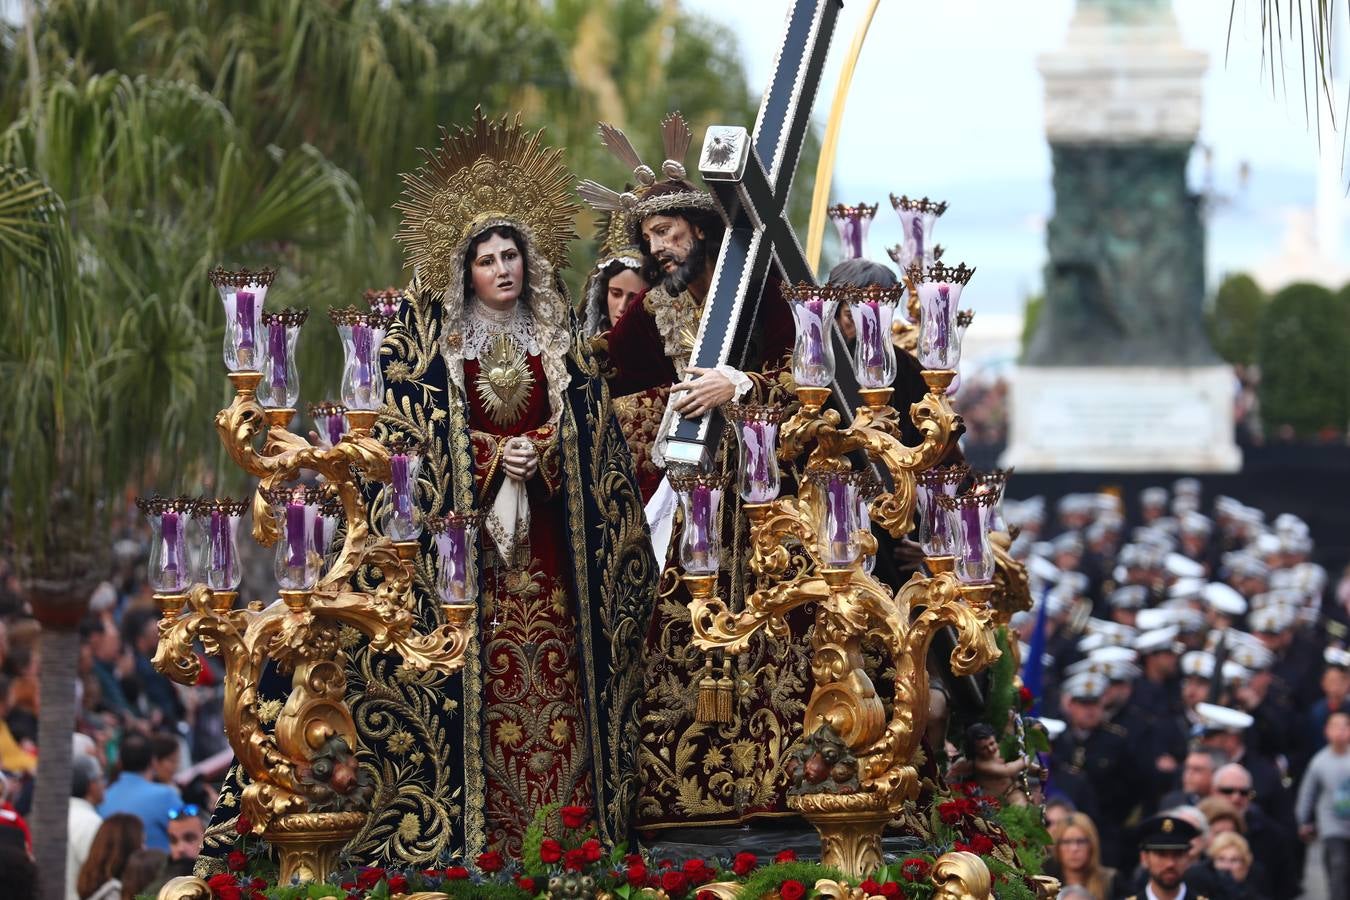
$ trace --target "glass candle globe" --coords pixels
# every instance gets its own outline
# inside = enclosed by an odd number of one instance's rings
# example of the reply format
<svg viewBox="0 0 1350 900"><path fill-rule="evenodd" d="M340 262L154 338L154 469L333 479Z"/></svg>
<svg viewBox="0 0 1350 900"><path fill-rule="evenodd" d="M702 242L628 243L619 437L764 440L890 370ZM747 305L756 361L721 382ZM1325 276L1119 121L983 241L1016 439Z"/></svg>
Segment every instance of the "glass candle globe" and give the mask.
<svg viewBox="0 0 1350 900"><path fill-rule="evenodd" d="M932 467L919 473L916 477L916 495L918 540L926 556L951 556L954 552L951 535L947 527L947 521L938 504L938 498L942 496L953 497L970 473L969 467L962 465Z"/></svg>
<svg viewBox="0 0 1350 900"><path fill-rule="evenodd" d="M853 289L847 292L849 307L857 334L854 350L854 372L861 388L875 389L892 387L896 374L895 348L892 339L892 327L896 305L904 298L904 287L899 285L889 288L872 285L861 289Z"/></svg>
<svg viewBox="0 0 1350 900"><path fill-rule="evenodd" d="M954 268L938 263L930 268L918 286L921 314L917 353L921 366L927 370L952 370L957 367L960 357L960 343L957 326L958 306L963 288L969 281L975 270L967 267L963 263Z"/></svg>
<svg viewBox="0 0 1350 900"><path fill-rule="evenodd" d="M380 347L390 322L388 317L372 313L362 313L352 308L330 311L330 317L338 329L343 342L344 364L341 380L341 400L349 410L377 410L383 401L384 385L379 360Z"/></svg>
<svg viewBox="0 0 1350 900"><path fill-rule="evenodd" d="M835 365L831 335L837 302L835 289L805 285L800 285L785 292L793 313L796 331L792 360L794 381L798 387L829 387L834 377Z"/></svg>
<svg viewBox="0 0 1350 900"><path fill-rule="evenodd" d="M878 209L878 205L859 204L854 206L839 204L828 209L828 213L838 232L844 260L858 259L864 256L868 231Z"/></svg>
<svg viewBox="0 0 1350 900"><path fill-rule="evenodd" d="M308 410L313 422L319 446L324 449L332 449L342 438L347 431L346 406L329 402L310 404Z"/></svg>
<svg viewBox="0 0 1350 900"><path fill-rule="evenodd" d="M403 445L391 447L390 460L390 478L387 484L388 500L384 522L386 536L394 541L409 541L418 539L422 530L421 513L416 501L417 479L420 468L421 458L413 447Z"/></svg>
<svg viewBox="0 0 1350 900"><path fill-rule="evenodd" d="M720 566L721 544L720 521L720 506L723 495L723 482L718 477L701 473L670 475L671 486L678 494L683 516L683 528L680 536L679 551L681 566L687 575L708 575L716 573Z"/></svg>
<svg viewBox="0 0 1350 900"><path fill-rule="evenodd" d="M864 534L870 533L872 529L869 508L870 503L882 490L882 486L874 475L864 472L864 477L858 488L857 494L858 502L858 531ZM874 570L876 561L876 554L863 554L862 559L862 567L864 572L871 575Z"/></svg>
<svg viewBox="0 0 1350 900"><path fill-rule="evenodd" d="M228 498L204 498L196 503L193 514L201 526L202 538L201 567L206 585L214 591L234 591L238 589L242 575L237 537L238 526L248 506L247 501L239 501Z"/></svg>
<svg viewBox="0 0 1350 900"><path fill-rule="evenodd" d="M911 265L918 264L921 270L931 266L936 260L936 248L931 237L936 221L948 209L945 202L933 201L926 197L915 199L904 196L897 197L892 194L890 200L901 221L903 240L891 253L892 258L899 266L902 272L908 270Z"/></svg>
<svg viewBox="0 0 1350 900"><path fill-rule="evenodd" d="M189 545L188 524L197 503L189 497L170 498L157 497L141 498L136 501L138 509L145 516L152 531L147 574L148 580L154 592L164 594L182 593L192 585L194 576L192 558Z"/></svg>
<svg viewBox="0 0 1350 900"><path fill-rule="evenodd" d="M953 538L954 554L956 558L956 575L960 581L970 584L988 583L992 580L995 568L995 559L989 537L989 519L997 497L991 492L980 493L972 492L953 497L939 496L938 502L946 519L947 527Z"/></svg>
<svg viewBox="0 0 1350 900"><path fill-rule="evenodd" d="M271 268L255 272L249 270L227 271L218 267L209 273L209 279L219 292L225 312L224 359L229 372L261 371L264 338L261 319L266 294L276 274Z"/></svg>
<svg viewBox="0 0 1350 900"><path fill-rule="evenodd" d="M812 495L818 527L817 540L820 563L827 568L846 568L859 561L861 554L858 488L862 482L862 473L850 471L807 470L806 477L813 487Z"/></svg>
<svg viewBox="0 0 1350 900"><path fill-rule="evenodd" d="M974 317L974 312L969 310L963 310L957 313L956 336L958 358L961 351L965 335ZM949 397L955 395L959 389L962 382L961 373L958 366L952 381L948 387L946 392Z"/></svg>
<svg viewBox="0 0 1350 900"><path fill-rule="evenodd" d="M428 528L432 532L438 555L436 576L438 593L442 604L463 604L475 602L477 592L475 561L478 529L481 523L481 515L476 513L454 513L441 517L433 517L428 520Z"/></svg>
<svg viewBox="0 0 1350 900"><path fill-rule="evenodd" d="M300 392L300 383L295 357L296 346L301 327L307 318L308 311L287 309L277 312L263 312L261 319L263 329L267 337L264 357L263 378L257 390L257 396L260 403L267 408L294 408Z"/></svg>
<svg viewBox="0 0 1350 900"><path fill-rule="evenodd" d="M343 508L339 498L331 497L324 501L320 506L312 528L312 547L319 555L323 561L325 570L334 555L333 539L344 518Z"/></svg>
<svg viewBox="0 0 1350 900"><path fill-rule="evenodd" d="M724 415L732 424L737 435L739 450L737 489L741 498L747 503L763 503L774 500L779 495L780 473L777 456L778 431L783 409L775 406L733 403L728 403L723 408Z"/></svg>
<svg viewBox="0 0 1350 900"><path fill-rule="evenodd" d="M973 472L972 493L993 493L995 497L989 516L988 528L992 532L1007 532L1007 525L1003 512L1003 499L1007 482L1012 474L1013 468L984 472Z"/></svg>
<svg viewBox="0 0 1350 900"><path fill-rule="evenodd" d="M280 534L276 550L274 570L277 583L282 589L299 591L312 589L317 582L323 568L323 556L314 549L314 529L324 497L321 489L294 487L269 491L265 496L277 515Z"/></svg>

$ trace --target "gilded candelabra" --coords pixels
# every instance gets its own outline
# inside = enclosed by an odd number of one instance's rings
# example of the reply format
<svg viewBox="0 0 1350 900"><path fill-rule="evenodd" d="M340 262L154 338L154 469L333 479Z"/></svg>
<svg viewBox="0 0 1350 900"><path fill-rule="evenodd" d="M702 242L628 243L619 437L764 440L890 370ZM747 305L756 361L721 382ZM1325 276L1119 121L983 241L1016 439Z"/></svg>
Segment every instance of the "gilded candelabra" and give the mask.
<svg viewBox="0 0 1350 900"><path fill-rule="evenodd" d="M774 432L765 425L778 420L763 409L733 407L728 413L742 445L739 488L750 523L750 567L765 586L747 597L742 611L734 613L716 593L716 554L707 562L699 554L711 532L699 527L708 512L700 509L699 492L714 487L707 478L693 477L678 485L686 514L682 553L696 644L705 651L744 652L759 629L785 636L789 611L808 603L816 604L811 663L815 686L805 711L805 747L798 755L790 804L819 829L823 862L861 879L881 865L882 827L920 793L914 759L926 726L929 697L926 658L936 632L950 625L957 638L950 664L955 675L974 674L999 658L994 629L1025 602L1012 599L1021 577L1008 556L989 543L987 531L973 538L980 545L926 558L928 574L917 573L894 593L870 574L866 559L876 553L877 543L859 509L856 490L864 479L849 459L860 455L884 469L890 483L865 506L868 519L899 539L913 528L918 474L939 463L960 420L946 396L955 367L922 371L929 392L909 410L923 442L911 447L900 441L899 414L890 401L895 370L889 318L907 288L843 290L802 285L788 292L799 326L793 368L799 409ZM849 302L858 336L854 362L863 401L849 427L841 427L839 413L825 408L833 365L824 329L839 301ZM942 306L929 310L923 321L933 330L939 315L948 316L946 338L919 342L922 362L943 361L955 324L955 302L970 270L939 270ZM895 696L890 717L863 666L863 639L877 640L895 668ZM805 456L804 476L795 495L778 497L774 446L777 458L790 462ZM790 568L790 546L801 545L812 565ZM989 500L966 501L977 512L971 522L986 523Z"/></svg>
<svg viewBox="0 0 1350 900"><path fill-rule="evenodd" d="M241 794L239 812L253 832L278 848L281 882L323 880L335 869L339 851L366 823L372 793L356 762L357 731L346 701L345 659L338 631L345 625L365 633L376 651L397 653L412 670L458 671L473 630L473 602L443 602L445 622L426 634L416 632L412 588L418 541L372 536L359 480L390 482L392 451L371 435L379 397L378 332L362 335L348 345L365 348L364 371L360 353L350 354L344 381L347 430L335 439L331 431L318 447L288 430L298 389L294 374L294 334L289 335L290 362L284 333L260 351L261 300L271 275L217 272L212 275L227 303L226 358L235 392L233 402L215 416L216 431L233 462L260 482L253 498L253 538L266 547L282 542L278 559L279 600L265 607L259 601L237 610L237 563L232 561L233 526L243 508L213 500L214 519L208 539L206 583L186 584L189 561L178 501L155 505L156 545L152 566L162 618L155 668L180 684L194 684L201 666L193 644L223 659L225 733L249 782ZM323 547L312 544L317 513L323 504L339 505L346 538L322 577ZM291 690L271 730L260 712L259 684L268 661L291 680ZM366 567L377 569L383 578L372 593L352 590L352 575ZM343 324L354 330L388 323L384 319L346 313ZM317 489L293 484L305 471L321 476ZM278 327L299 327L292 317L278 316ZM270 388L268 408L259 399L260 385ZM222 511L236 516L217 529Z"/></svg>

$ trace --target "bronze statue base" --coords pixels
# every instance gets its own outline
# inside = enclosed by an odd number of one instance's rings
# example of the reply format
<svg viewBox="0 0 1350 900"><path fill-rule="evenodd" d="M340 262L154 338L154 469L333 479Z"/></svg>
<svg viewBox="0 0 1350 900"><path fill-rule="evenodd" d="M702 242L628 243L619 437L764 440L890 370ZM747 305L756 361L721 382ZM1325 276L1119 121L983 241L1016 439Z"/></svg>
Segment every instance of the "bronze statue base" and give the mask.
<svg viewBox="0 0 1350 900"><path fill-rule="evenodd" d="M325 881L336 870L338 856L345 845L359 832L366 822L367 814L362 812L332 812L328 813L292 813L277 818L262 834L262 838L277 848L280 864L278 884L286 885L295 882Z"/></svg>

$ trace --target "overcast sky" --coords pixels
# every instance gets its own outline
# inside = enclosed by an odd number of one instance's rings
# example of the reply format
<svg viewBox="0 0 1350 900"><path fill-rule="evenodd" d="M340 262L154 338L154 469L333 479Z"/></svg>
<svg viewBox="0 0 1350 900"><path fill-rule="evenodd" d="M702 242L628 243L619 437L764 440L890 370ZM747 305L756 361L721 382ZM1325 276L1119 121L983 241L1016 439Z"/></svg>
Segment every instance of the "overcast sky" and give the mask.
<svg viewBox="0 0 1350 900"><path fill-rule="evenodd" d="M955 256L982 267L970 291L994 312L1016 312L1023 294L1038 291L1044 255L1044 218L1051 212L1050 159L1042 124L1043 84L1036 67L1036 56L1062 46L1074 0L1010 3L1005 0L945 0L925 3L882 0L855 74L837 160L834 196L844 202L880 202L883 207L872 234L873 257L897 239L898 224L885 198L888 192L929 195L952 201L935 235ZM1269 66L1263 70L1257 0L1239 0L1230 47L1227 33L1230 4L1225 0L1173 0L1184 42L1209 54L1201 142L1212 147L1217 192L1235 195L1211 223L1210 276L1246 267L1278 247L1290 211L1312 205L1318 144L1305 120L1298 72L1290 66L1288 94L1272 92ZM684 0L689 7L728 25L739 36L752 85L766 84L790 0ZM815 110L819 122L828 114L839 66L867 5L866 0L846 0ZM1238 194L1236 172L1242 160L1253 167L1248 189ZM1192 167L1192 184L1200 186L1199 160Z"/></svg>

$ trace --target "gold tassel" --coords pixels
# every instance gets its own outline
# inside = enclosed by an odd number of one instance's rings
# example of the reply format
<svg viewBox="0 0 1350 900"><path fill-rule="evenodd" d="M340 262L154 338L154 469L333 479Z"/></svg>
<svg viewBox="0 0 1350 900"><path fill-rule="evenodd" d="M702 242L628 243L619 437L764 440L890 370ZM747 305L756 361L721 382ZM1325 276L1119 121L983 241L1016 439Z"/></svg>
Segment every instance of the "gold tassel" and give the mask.
<svg viewBox="0 0 1350 900"><path fill-rule="evenodd" d="M718 701L717 680L713 673L713 660L711 656L706 656L704 671L698 682L698 697L696 707L696 718L698 722L709 723L718 721Z"/></svg>
<svg viewBox="0 0 1350 900"><path fill-rule="evenodd" d="M733 709L734 682L730 675L732 663L730 658L724 657L722 668L722 676L717 682L717 722L728 723L732 721Z"/></svg>

